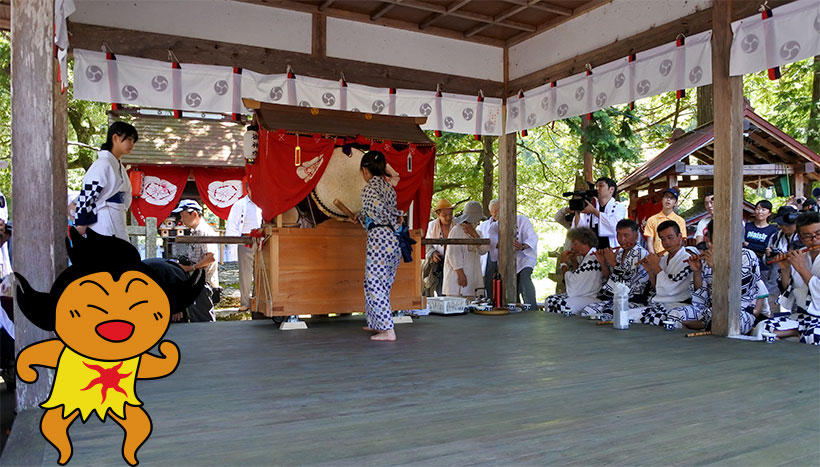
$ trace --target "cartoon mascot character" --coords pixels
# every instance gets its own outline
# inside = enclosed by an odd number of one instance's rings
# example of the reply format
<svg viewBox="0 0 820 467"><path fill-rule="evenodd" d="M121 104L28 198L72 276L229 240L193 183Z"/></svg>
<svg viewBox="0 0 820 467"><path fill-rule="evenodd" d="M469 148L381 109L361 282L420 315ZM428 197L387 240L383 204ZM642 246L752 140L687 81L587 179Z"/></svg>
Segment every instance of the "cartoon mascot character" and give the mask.
<svg viewBox="0 0 820 467"><path fill-rule="evenodd" d="M102 236L89 229L85 238L72 228L67 243L71 265L57 277L49 293L36 292L22 275L16 274L18 282L17 297L20 308L30 321L44 330L56 332L57 338L31 344L18 354L16 370L20 379L27 383L34 383L39 376L35 366L54 367L56 374L49 398L40 405L45 409L41 422L41 433L59 452L59 464L65 465L74 453L67 430L79 415L84 422L95 412L103 423L108 415L124 429L122 456L131 465L137 465L136 451L146 441L152 430L152 423L135 391L136 380L162 378L174 372L179 363L180 353L176 344L162 338L168 329L170 315L191 303L200 291L204 280L202 273L188 277L179 266L162 260L140 261L139 253L130 243L112 236ZM147 352L158 344L159 357Z"/></svg>

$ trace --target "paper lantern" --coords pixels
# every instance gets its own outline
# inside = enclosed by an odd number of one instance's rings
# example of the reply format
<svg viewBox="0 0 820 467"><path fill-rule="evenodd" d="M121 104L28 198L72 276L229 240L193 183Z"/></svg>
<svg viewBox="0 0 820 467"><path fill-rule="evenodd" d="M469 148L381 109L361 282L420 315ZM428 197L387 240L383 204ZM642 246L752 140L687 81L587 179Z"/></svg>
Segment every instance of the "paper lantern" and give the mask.
<svg viewBox="0 0 820 467"><path fill-rule="evenodd" d="M244 137L244 142L243 146L244 156L246 160L249 164L253 164L258 154L259 142L258 127L253 125L247 127Z"/></svg>

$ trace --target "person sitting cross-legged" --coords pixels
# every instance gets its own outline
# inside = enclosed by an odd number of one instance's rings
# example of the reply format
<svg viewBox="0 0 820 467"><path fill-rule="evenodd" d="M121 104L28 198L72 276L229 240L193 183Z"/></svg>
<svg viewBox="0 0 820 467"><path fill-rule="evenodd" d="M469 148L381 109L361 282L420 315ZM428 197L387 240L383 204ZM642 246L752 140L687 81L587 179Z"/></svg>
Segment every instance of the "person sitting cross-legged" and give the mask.
<svg viewBox="0 0 820 467"><path fill-rule="evenodd" d="M545 311L557 313L572 314L579 314L588 305L597 301L597 295L601 287L602 277L601 266L595 253L598 240L596 232L589 228L575 228L568 231L568 238L570 242L570 249L563 251L560 257L561 265L561 270L564 275L566 290L566 294L557 294L547 297L545 304Z"/></svg>
<svg viewBox="0 0 820 467"><path fill-rule="evenodd" d="M667 312L657 311L646 313L641 317L641 323L662 326L669 322L674 323L676 328L702 329L709 328L711 324L712 308L713 246L712 241L713 221L710 221L704 231L704 238L708 248L702 252L702 258L691 255L687 261L692 273L690 284L691 304L675 307ZM734 311L738 316L741 334L748 334L763 309L765 300L760 293L761 274L757 257L753 251L743 248L741 252L741 307Z"/></svg>
<svg viewBox="0 0 820 467"><path fill-rule="evenodd" d="M796 221L798 235L806 248L819 248L812 250L793 250L780 257L781 275L781 284L786 287L779 300L784 309L789 309L791 313L782 313L760 323L755 329L755 335L760 335L764 332L775 334L779 337L798 336L800 342L820 346L820 212L807 212L799 215Z"/></svg>
<svg viewBox="0 0 820 467"><path fill-rule="evenodd" d="M617 224L616 228L617 238L620 248L615 251L611 248L596 251L596 255L601 266L603 275L606 281L598 294L598 301L586 306L581 313L581 316L596 316L602 320L612 320L614 287L618 282L629 286L629 298L630 308L638 307L646 304L650 285L648 275L643 266L637 264L649 254L643 247L637 244L639 233L639 225L632 219L622 219Z"/></svg>
<svg viewBox="0 0 820 467"><path fill-rule="evenodd" d="M687 261L691 254L696 254L697 250L684 248L684 240L678 223L672 219L659 224L657 228L657 234L662 243L663 251L650 254L646 256L644 266L648 274L650 282L654 288L654 294L649 300L649 306L628 309L628 313L631 320L638 321L644 316L650 316L655 313L667 313L673 308L691 303L691 294L689 289L692 273Z"/></svg>

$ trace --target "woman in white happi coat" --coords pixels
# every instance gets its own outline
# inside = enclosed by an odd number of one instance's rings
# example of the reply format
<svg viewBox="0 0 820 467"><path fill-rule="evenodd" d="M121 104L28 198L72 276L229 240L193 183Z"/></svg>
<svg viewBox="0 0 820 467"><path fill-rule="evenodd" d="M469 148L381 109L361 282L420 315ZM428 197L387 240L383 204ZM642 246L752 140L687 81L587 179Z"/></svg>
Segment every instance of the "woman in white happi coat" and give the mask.
<svg viewBox="0 0 820 467"><path fill-rule="evenodd" d="M81 191L76 201L75 226L79 232L84 234L87 227L102 235L112 235L127 241L128 237L126 230L126 214L131 204L131 184L126 170L120 161L121 156L130 153L138 139L138 132L132 125L120 121L112 123L108 130L107 139L98 153L98 158L88 169L83 179Z"/></svg>
<svg viewBox="0 0 820 467"><path fill-rule="evenodd" d="M557 313L572 314L578 315L586 306L598 301L597 295L601 288L603 277L600 264L595 253L598 240L596 232L589 228L583 227L571 229L568 233L568 238L570 242L570 249L563 251L560 257L560 266L564 276L566 287L566 293L549 296L545 302L545 311Z"/></svg>
<svg viewBox="0 0 820 467"><path fill-rule="evenodd" d="M450 296L474 297L484 289L484 283L480 260L481 256L489 251L489 244L481 245L449 245L444 259L444 268L442 294ZM480 203L470 200L465 206L463 214L455 219L449 233L448 239L481 238L476 229L480 222L483 213Z"/></svg>
<svg viewBox="0 0 820 467"><path fill-rule="evenodd" d="M783 308L790 310L789 314L783 313L762 322L755 329L755 335L759 335L763 332L773 333L780 337L799 336L800 342L820 346L820 249L811 251L793 250L779 260L781 268L781 283L787 287L779 300ZM799 216L796 223L799 238L807 248L820 248L820 213L806 212Z"/></svg>

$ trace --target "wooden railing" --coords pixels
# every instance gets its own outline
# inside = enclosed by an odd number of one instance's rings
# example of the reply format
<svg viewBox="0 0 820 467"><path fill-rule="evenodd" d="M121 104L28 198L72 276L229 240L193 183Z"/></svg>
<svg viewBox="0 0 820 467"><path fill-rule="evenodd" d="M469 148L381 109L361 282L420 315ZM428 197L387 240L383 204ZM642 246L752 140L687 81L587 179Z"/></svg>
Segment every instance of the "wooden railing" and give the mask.
<svg viewBox="0 0 820 467"><path fill-rule="evenodd" d="M132 244L138 248L138 242L137 237L145 236L145 258L152 258L156 257L157 241L157 218L150 217L145 219L145 226L134 225L128 226L126 228L127 233Z"/></svg>

